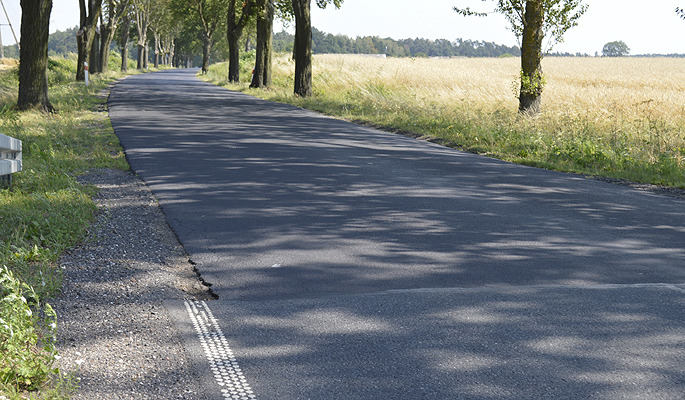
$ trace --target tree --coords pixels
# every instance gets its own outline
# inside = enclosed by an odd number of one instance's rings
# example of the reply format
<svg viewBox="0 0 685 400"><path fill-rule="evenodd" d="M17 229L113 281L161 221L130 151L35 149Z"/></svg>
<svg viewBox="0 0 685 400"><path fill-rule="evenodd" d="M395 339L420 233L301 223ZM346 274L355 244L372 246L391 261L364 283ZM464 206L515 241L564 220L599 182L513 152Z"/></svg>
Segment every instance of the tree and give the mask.
<svg viewBox="0 0 685 400"><path fill-rule="evenodd" d="M37 107L47 112L55 111L48 98L48 84L47 75L48 53L49 24L52 7L52 0L20 0L21 10L22 8L20 34L21 34L20 45L19 88L17 108L21 110Z"/></svg>
<svg viewBox="0 0 685 400"><path fill-rule="evenodd" d="M240 72L240 46L239 42L245 27L248 23L253 13L253 8L255 4L254 0L244 1L240 13L236 9L236 0L229 0L227 20L227 38L229 46L229 63L228 82L239 82Z"/></svg>
<svg viewBox="0 0 685 400"><path fill-rule="evenodd" d="M182 22L184 29L183 36L197 32L201 41L203 57L202 64L202 73L206 73L208 69L211 51L214 43L214 34L220 23L226 15L226 10L230 0L174 0L170 3L173 15L177 20Z"/></svg>
<svg viewBox="0 0 685 400"><path fill-rule="evenodd" d="M213 36L221 17L225 14L225 9L227 4L226 0L194 0L196 10L202 29L203 59L202 64L202 73L206 74L208 70L210 55L214 40Z"/></svg>
<svg viewBox="0 0 685 400"><path fill-rule="evenodd" d="M675 11L681 18L685 19L685 9L683 9L679 7L678 6L675 10Z"/></svg>
<svg viewBox="0 0 685 400"><path fill-rule="evenodd" d="M105 17L100 29L100 46L98 66L98 70L102 72L106 72L108 68L110 49L110 47L116 33L117 28L123 17L128 13L129 3L130 0L106 0L106 12L104 13Z"/></svg>
<svg viewBox="0 0 685 400"><path fill-rule="evenodd" d="M293 54L295 61L295 73L294 94L304 97L308 97L312 95L312 39L311 8L311 0L292 0L292 7L296 25L294 48ZM316 0L317 6L323 9L332 2L338 9L344 0Z"/></svg>
<svg viewBox="0 0 685 400"><path fill-rule="evenodd" d="M155 68L159 67L160 59L164 47L169 48L168 42L171 41L173 43L174 26L170 9L170 0L156 0L151 12L149 25L149 29L153 36L154 44L154 66Z"/></svg>
<svg viewBox="0 0 685 400"><path fill-rule="evenodd" d="M89 58L91 54L95 37L97 22L102 9L102 0L86 0L79 0L80 16L80 28L77 34L77 40L78 52L76 78L77 82L85 80L85 63Z"/></svg>
<svg viewBox="0 0 685 400"><path fill-rule="evenodd" d="M612 41L614 42L609 42L604 45L602 51L602 55L605 57L618 57L627 56L630 51L629 47L622 41Z"/></svg>
<svg viewBox="0 0 685 400"><path fill-rule="evenodd" d="M147 36L153 1L151 0L132 0L132 3L135 17L136 27L138 35L137 48L137 69L141 70L147 67Z"/></svg>
<svg viewBox="0 0 685 400"><path fill-rule="evenodd" d="M293 52L295 61L295 70L294 93L299 96L304 97L308 97L313 94L312 85L312 35L311 16L310 12L311 6L311 0L293 0L292 5L296 22L295 41Z"/></svg>
<svg viewBox="0 0 685 400"><path fill-rule="evenodd" d="M131 16L131 11L130 6L125 12L122 17L121 24L119 28L120 34L119 42L120 46L121 62L121 71L125 73L128 69L128 42L130 34L131 25L132 21Z"/></svg>
<svg viewBox="0 0 685 400"><path fill-rule="evenodd" d="M250 87L255 88L261 88L271 86L272 44L273 23L275 12L275 5L274 0L256 0L257 14L257 27L256 58L254 72Z"/></svg>
<svg viewBox="0 0 685 400"><path fill-rule="evenodd" d="M512 30L520 41L521 45L521 83L519 93L519 112L523 114L536 114L540 111L541 97L545 82L541 65L542 58L545 53L551 51L552 46L563 41L563 34L569 29L577 25L577 20L587 11L587 5L582 4L582 0L498 0L494 11L504 15L511 25ZM473 15L485 17L486 13L472 11L468 8L461 9L454 7L455 11L466 16ZM548 37L548 47L543 49L544 37Z"/></svg>
<svg viewBox="0 0 685 400"><path fill-rule="evenodd" d="M174 19L169 8L166 8L167 12L165 13L164 17L160 22L161 26L158 31L159 39L159 51L162 57L161 62L165 65L171 65L175 53L176 47L175 49L176 40L180 33L180 25L177 20ZM169 5L168 0L165 0Z"/></svg>

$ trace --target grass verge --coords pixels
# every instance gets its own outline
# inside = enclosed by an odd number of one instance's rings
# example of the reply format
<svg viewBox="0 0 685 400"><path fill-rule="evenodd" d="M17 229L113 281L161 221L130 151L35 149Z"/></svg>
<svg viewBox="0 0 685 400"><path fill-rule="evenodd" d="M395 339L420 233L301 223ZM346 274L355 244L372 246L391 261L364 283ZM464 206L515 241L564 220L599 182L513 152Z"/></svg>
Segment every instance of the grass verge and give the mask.
<svg viewBox="0 0 685 400"><path fill-rule="evenodd" d="M97 208L91 199L96 189L78 184L77 176L96 168L129 168L120 145L114 133L104 106L105 98L99 95L120 75L113 73L94 75L88 88L81 82L75 82L76 56L68 58L51 58L49 64L49 97L58 112L52 115L35 111L15 112L18 82L16 65L0 71L0 132L23 141L23 171L14 175L12 188L0 190L0 295L3 305L0 309L0 398L15 399L23 398L50 399L68 398L75 381L72 377L63 377L53 365L56 355L54 339L55 323L59 323L46 300L60 292L61 272L56 261L65 250L83 240ZM114 56L111 61L113 71L118 60Z"/></svg>
<svg viewBox="0 0 685 400"><path fill-rule="evenodd" d="M287 103L383 129L436 141L445 145L517 163L550 169L681 188L685 188L685 115L678 96L685 96L678 73L681 61L666 59L640 60L571 59L553 59L545 61L549 84L543 100L543 113L534 118L519 115L512 86L516 87L517 60L497 59L383 59L355 56L319 55L314 58L314 97L304 99L292 95L294 65L289 55L280 55L274 59L273 86L266 90L248 89L252 60L245 56L239 85L227 83L227 63L213 64L203 80L269 100Z"/></svg>

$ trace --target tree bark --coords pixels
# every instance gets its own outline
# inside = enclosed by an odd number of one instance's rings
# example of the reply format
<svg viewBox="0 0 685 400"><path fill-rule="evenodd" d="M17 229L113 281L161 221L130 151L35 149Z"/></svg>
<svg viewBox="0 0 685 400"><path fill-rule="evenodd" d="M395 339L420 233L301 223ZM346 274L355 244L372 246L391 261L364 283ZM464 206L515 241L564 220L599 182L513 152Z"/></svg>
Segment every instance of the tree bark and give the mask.
<svg viewBox="0 0 685 400"><path fill-rule="evenodd" d="M138 70L142 70L144 66L144 47L142 44L138 43L137 48L137 68Z"/></svg>
<svg viewBox="0 0 685 400"><path fill-rule="evenodd" d="M249 20L251 14L254 1L249 1L244 4L240 18L236 21L236 11L235 6L236 0L230 0L228 9L227 26L227 36L229 47L229 66L228 81L235 83L239 82L240 74L240 47L239 42L243 32L244 28Z"/></svg>
<svg viewBox="0 0 685 400"><path fill-rule="evenodd" d="M212 49L213 41L212 37L208 34L203 34L202 38L203 46L203 53L202 70L201 68L202 74L206 74L208 71L211 49Z"/></svg>
<svg viewBox="0 0 685 400"><path fill-rule="evenodd" d="M149 43L146 42L143 48L143 68L146 70L148 70L149 66Z"/></svg>
<svg viewBox="0 0 685 400"><path fill-rule="evenodd" d="M312 97L312 37L311 16L310 12L311 4L311 0L292 0L296 24L294 48L295 72L294 93L299 96L304 97Z"/></svg>
<svg viewBox="0 0 685 400"><path fill-rule="evenodd" d="M542 50L544 35L543 27L544 19L544 13L543 2L540 0L526 0L524 19L524 25L522 37L521 58L521 84L519 100L519 112L523 114L535 115L540 112L541 104L541 97L544 83L541 64L542 56Z"/></svg>
<svg viewBox="0 0 685 400"><path fill-rule="evenodd" d="M274 0L259 0L257 4L262 6L258 8L257 27L257 35L256 58L255 67L252 82L250 87L257 88L269 87L271 84L272 44L272 37L274 13Z"/></svg>
<svg viewBox="0 0 685 400"><path fill-rule="evenodd" d="M101 35L98 68L100 72L108 72L109 53L110 55L109 49L114 36L114 33L111 28L108 23L108 25L101 25Z"/></svg>
<svg viewBox="0 0 685 400"><path fill-rule="evenodd" d="M48 100L48 83L47 76L49 24L52 5L52 0L21 0L20 4L22 11L20 32L21 36L20 45L19 87L17 108L21 110L37 107L47 112L53 112L54 108Z"/></svg>
<svg viewBox="0 0 685 400"><path fill-rule="evenodd" d="M173 52L172 59L172 64L175 68L179 68L180 66L180 58L181 54L176 50ZM175 38L174 40L173 38L174 43L173 48L177 49L178 45L179 39Z"/></svg>
<svg viewBox="0 0 685 400"><path fill-rule="evenodd" d="M159 67L159 63L160 41L159 34L156 30L153 34L153 38L155 43L154 50L154 68L158 68Z"/></svg>
<svg viewBox="0 0 685 400"><path fill-rule="evenodd" d="M240 51L239 38L229 38L228 42L229 44L229 62L228 81L232 83L238 83L240 80Z"/></svg>
<svg viewBox="0 0 685 400"><path fill-rule="evenodd" d="M100 40L101 36L96 24L94 32L93 39L89 53L89 71L91 74L100 73L101 69L99 68L100 58Z"/></svg>
<svg viewBox="0 0 685 400"><path fill-rule="evenodd" d="M121 31L121 60L122 58L121 71L125 73L128 69L128 46L127 48L129 37L129 33L131 21L130 17L127 15L123 17Z"/></svg>
<svg viewBox="0 0 685 400"><path fill-rule="evenodd" d="M229 3L227 17L227 37L229 48L229 64L228 81L234 83L239 82L239 74L240 70L239 65L239 41L242 34L242 30L236 22L236 13L235 6L236 0L230 0Z"/></svg>

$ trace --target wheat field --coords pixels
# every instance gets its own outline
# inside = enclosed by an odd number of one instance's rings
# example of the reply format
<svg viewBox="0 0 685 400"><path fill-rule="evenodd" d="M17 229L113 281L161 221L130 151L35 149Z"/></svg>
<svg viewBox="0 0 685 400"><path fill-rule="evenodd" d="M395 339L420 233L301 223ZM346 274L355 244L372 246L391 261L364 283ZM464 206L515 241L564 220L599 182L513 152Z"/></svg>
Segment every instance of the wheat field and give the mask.
<svg viewBox="0 0 685 400"><path fill-rule="evenodd" d="M314 59L315 87L320 92L345 92L352 88L368 96L386 100L411 98L421 104L451 107L460 103L469 103L469 107L492 112L507 108L516 110L520 62L518 58L462 58L436 59L382 58L353 55L315 55ZM545 114L582 115L588 118L601 120L617 116L624 118L655 118L679 125L685 117L685 58L568 58L548 57L543 60L543 70L548 83L543 94L543 109ZM276 64L281 73L291 73L292 62L281 57Z"/></svg>

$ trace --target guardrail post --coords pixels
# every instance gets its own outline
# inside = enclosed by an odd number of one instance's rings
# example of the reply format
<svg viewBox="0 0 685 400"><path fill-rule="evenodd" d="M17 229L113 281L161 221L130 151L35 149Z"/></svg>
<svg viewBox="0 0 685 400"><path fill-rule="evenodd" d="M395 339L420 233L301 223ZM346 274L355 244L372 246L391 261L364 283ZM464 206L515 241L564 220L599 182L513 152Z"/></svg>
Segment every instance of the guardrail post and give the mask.
<svg viewBox="0 0 685 400"><path fill-rule="evenodd" d="M20 140L1 134L0 135L0 188L5 188L11 186L12 174L22 170L22 143Z"/></svg>

